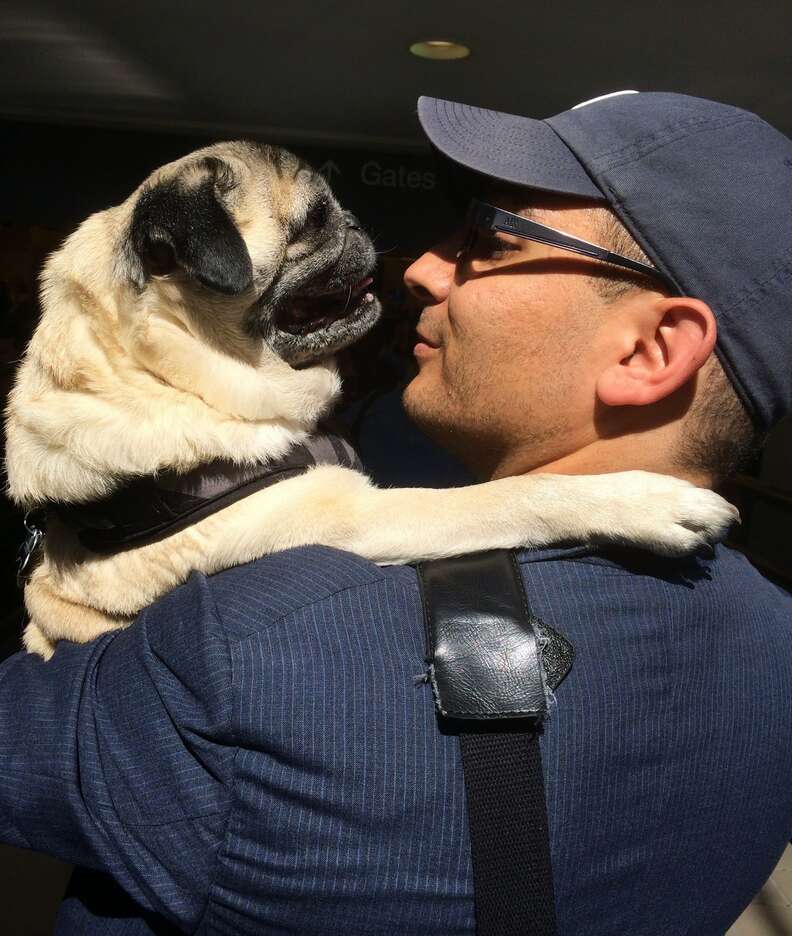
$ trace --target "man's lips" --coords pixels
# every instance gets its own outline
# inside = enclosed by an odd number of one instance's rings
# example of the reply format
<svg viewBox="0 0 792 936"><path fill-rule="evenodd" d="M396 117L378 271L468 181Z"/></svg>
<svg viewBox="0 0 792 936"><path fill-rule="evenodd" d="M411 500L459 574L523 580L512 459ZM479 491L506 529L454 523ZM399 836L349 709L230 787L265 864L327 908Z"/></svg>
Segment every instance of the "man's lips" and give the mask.
<svg viewBox="0 0 792 936"><path fill-rule="evenodd" d="M414 355L419 358L426 356L439 349L440 344L428 336L423 333L420 329L416 329L416 334L418 341L414 348Z"/></svg>

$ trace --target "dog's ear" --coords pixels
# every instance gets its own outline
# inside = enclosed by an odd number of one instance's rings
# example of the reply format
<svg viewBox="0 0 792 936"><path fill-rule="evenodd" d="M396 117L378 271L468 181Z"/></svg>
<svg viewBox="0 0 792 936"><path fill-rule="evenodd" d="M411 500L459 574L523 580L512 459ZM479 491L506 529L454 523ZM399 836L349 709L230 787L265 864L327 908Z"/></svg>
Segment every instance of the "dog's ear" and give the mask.
<svg viewBox="0 0 792 936"><path fill-rule="evenodd" d="M208 288L226 295L239 295L251 286L253 274L251 259L240 233L218 196L218 188L222 186L222 164L216 158L208 157L190 171L189 177L182 175L158 183L142 192L133 211L130 233L131 245L148 275L164 275L180 269Z"/></svg>

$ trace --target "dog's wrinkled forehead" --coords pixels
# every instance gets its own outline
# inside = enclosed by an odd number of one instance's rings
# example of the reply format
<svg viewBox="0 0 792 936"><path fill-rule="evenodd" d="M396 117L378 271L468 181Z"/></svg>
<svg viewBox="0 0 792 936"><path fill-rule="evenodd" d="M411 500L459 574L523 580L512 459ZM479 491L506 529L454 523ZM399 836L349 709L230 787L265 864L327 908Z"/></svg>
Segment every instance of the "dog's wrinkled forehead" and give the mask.
<svg viewBox="0 0 792 936"><path fill-rule="evenodd" d="M338 234L344 223L343 213L323 177L292 153L278 147L244 141L214 144L156 170L135 194L129 236L133 255L140 259L145 276L165 275L180 270L209 289L228 295L239 295L254 287L263 288L286 257L314 250L323 240Z"/></svg>
<svg viewBox="0 0 792 936"><path fill-rule="evenodd" d="M323 176L294 154L280 147L246 141L219 143L193 153L157 171L147 180L149 184L176 182L186 190L198 189L209 184L214 186L239 225L244 225L269 214L281 225L289 241L304 234L308 236L327 222L333 210L340 208Z"/></svg>

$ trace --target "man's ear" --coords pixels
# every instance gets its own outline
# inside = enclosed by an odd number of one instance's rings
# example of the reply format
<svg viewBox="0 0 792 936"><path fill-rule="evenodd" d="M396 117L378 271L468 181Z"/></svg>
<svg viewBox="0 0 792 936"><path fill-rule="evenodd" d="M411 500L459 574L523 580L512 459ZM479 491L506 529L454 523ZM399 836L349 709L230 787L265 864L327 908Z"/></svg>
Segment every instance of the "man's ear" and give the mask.
<svg viewBox="0 0 792 936"><path fill-rule="evenodd" d="M601 373L596 384L597 399L609 406L648 405L668 397L690 380L714 350L717 331L715 317L709 306L703 301L685 297L673 297L658 301L633 328L624 331L624 356Z"/></svg>
<svg viewBox="0 0 792 936"><path fill-rule="evenodd" d="M131 245L141 262L146 275L161 276L179 269L211 290L227 295L239 295L252 285L252 264L245 244L237 228L218 196L217 185L218 159L206 158L197 168L192 165L188 182L182 175L163 181L142 192L133 211L130 233Z"/></svg>

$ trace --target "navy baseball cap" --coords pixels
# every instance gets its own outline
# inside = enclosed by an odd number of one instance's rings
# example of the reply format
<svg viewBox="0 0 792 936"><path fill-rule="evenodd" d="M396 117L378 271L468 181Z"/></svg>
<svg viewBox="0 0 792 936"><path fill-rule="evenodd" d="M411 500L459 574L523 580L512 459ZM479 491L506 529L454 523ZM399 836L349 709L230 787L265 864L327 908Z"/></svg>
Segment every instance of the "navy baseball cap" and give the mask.
<svg viewBox="0 0 792 936"><path fill-rule="evenodd" d="M599 200L610 206L656 266L675 284L679 293L708 302L719 324L716 352L730 380L757 425L767 429L792 411L792 141L753 113L728 105L674 93L618 92L582 104L542 121L428 97L419 98L418 113L423 130L435 148L454 163L487 177L548 192Z"/></svg>

